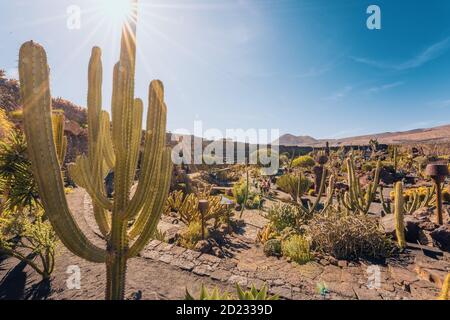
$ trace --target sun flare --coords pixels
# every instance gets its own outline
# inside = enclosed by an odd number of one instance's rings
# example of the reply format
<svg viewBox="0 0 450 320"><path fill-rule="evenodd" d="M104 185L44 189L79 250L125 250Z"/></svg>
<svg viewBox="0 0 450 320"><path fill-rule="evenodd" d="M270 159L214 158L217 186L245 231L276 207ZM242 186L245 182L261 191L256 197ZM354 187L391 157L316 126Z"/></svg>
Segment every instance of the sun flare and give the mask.
<svg viewBox="0 0 450 320"><path fill-rule="evenodd" d="M135 2L132 0L101 0L101 11L104 16L113 23L121 24L126 21L133 13L133 7Z"/></svg>

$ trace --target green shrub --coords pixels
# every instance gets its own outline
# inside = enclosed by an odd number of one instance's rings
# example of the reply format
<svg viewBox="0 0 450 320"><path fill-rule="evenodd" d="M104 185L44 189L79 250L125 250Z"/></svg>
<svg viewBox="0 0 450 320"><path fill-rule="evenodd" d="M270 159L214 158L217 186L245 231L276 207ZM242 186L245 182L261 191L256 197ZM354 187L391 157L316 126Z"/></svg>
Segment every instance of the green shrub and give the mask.
<svg viewBox="0 0 450 320"><path fill-rule="evenodd" d="M293 160L292 165L294 167L304 168L308 169L313 167L315 165L315 161L311 156L307 155L303 156L300 156Z"/></svg>
<svg viewBox="0 0 450 320"><path fill-rule="evenodd" d="M40 202L36 183L31 170L31 164L28 158L27 149L27 145L24 134L20 131L13 131L7 138L0 142L0 182L0 194L4 196L3 210L14 211L22 211L26 209L29 211L43 207Z"/></svg>
<svg viewBox="0 0 450 320"><path fill-rule="evenodd" d="M362 171L367 173L372 171L374 167L373 166L371 163L364 163L361 168L362 168Z"/></svg>
<svg viewBox="0 0 450 320"><path fill-rule="evenodd" d="M191 222L190 222L186 230L182 233L179 243L182 247L189 249L194 249L196 245L202 238L202 227L201 222L197 221L193 221ZM209 238L208 237L208 230L205 230L205 239Z"/></svg>
<svg viewBox="0 0 450 320"><path fill-rule="evenodd" d="M277 232L280 232L287 228L293 228L297 227L299 215L299 211L296 206L288 204L281 203L277 203L270 208L267 217Z"/></svg>
<svg viewBox="0 0 450 320"><path fill-rule="evenodd" d="M246 182L241 182L234 184L232 191L233 195L233 196L237 204L242 205L243 205L247 198L247 190L248 190Z"/></svg>
<svg viewBox="0 0 450 320"><path fill-rule="evenodd" d="M263 250L266 256L281 256L281 241L278 239L270 239L272 240L268 240L264 245L264 246Z"/></svg>
<svg viewBox="0 0 450 320"><path fill-rule="evenodd" d="M292 174L286 174L278 178L277 183L278 187L284 192L289 193L292 198L295 202L300 197L311 187L312 183L309 179L300 174L296 175Z"/></svg>
<svg viewBox="0 0 450 320"><path fill-rule="evenodd" d="M260 209L263 203L263 198L259 195L255 193L250 193L246 204L246 208L251 209Z"/></svg>
<svg viewBox="0 0 450 320"><path fill-rule="evenodd" d="M308 240L303 236L299 235L295 235L287 240L282 242L282 250L283 256L290 258L293 261L299 264L304 264L310 261L312 258L310 250L310 244Z"/></svg>
<svg viewBox="0 0 450 320"><path fill-rule="evenodd" d="M49 279L54 268L55 260L55 249L57 241L57 237L52 227L48 221L42 221L42 210L34 214L16 213L6 214L4 211L0 216L0 254L4 254L18 259L26 263L30 266L45 279ZM39 263L35 261L35 257L39 259Z"/></svg>

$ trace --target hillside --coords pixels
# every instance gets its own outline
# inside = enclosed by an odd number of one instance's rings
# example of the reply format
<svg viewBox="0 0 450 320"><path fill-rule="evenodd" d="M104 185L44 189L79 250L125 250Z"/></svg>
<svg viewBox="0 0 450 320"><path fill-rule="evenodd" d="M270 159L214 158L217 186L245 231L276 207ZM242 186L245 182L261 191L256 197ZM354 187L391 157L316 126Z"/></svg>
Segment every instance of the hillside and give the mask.
<svg viewBox="0 0 450 320"><path fill-rule="evenodd" d="M52 99L52 105L55 110L63 110L66 118L65 129L65 133L68 138L68 148L66 158L67 163L75 161L76 156L87 151L87 130L85 129L87 125L87 113L85 109L61 98ZM22 107L20 102L19 83L17 80L7 78L4 71L0 69L0 109L4 111L7 117L19 127L20 127L20 119L14 116L14 111L20 111Z"/></svg>
<svg viewBox="0 0 450 320"><path fill-rule="evenodd" d="M375 134L351 137L339 139L320 139L320 140L309 137L305 140L305 136L301 136L297 137L290 134L282 135L278 141L280 145L289 146L304 146L319 147L324 145L327 140L332 146L349 145L367 145L371 139L377 139L380 144L407 144L430 143L446 143L450 142L450 125L446 125L437 127L424 129L418 129L401 132L390 132Z"/></svg>
<svg viewBox="0 0 450 320"><path fill-rule="evenodd" d="M291 134L285 134L277 141L280 145L287 146L314 147L324 146L327 141L333 146L348 145L367 145L371 139L377 139L379 143L386 144L406 144L429 143L446 143L450 142L450 125L445 125L437 127L424 129L418 129L401 132L390 132L337 139L316 139L310 136L295 136ZM69 141L69 145L67 161L73 161L77 155L86 151L87 145L87 114L86 109L61 98L52 99L53 108L64 110L66 118L66 131ZM21 109L19 89L19 84L17 80L7 78L4 71L0 69L0 109L3 109L7 115L14 111ZM176 138L172 143L176 142Z"/></svg>

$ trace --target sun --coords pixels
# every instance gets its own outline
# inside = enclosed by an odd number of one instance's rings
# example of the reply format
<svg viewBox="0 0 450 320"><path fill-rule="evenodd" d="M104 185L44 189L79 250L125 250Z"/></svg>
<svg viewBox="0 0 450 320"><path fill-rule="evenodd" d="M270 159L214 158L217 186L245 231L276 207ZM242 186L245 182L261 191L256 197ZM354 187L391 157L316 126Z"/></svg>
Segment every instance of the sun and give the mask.
<svg viewBox="0 0 450 320"><path fill-rule="evenodd" d="M133 12L133 7L135 4L135 0L100 0L100 9L103 15L114 24L120 24L128 20L132 16Z"/></svg>

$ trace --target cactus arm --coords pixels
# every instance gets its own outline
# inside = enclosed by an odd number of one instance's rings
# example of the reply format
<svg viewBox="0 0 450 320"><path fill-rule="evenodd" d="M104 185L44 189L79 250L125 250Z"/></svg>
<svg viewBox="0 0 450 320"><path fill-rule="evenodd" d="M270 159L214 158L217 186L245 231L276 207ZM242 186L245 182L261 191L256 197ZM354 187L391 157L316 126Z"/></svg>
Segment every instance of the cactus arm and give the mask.
<svg viewBox="0 0 450 320"><path fill-rule="evenodd" d="M93 140L90 140L94 143L98 134L100 117L102 105L102 94L103 70L101 58L102 53L100 48L94 47L91 53L91 57L89 62L88 77L88 96L87 100L88 114L88 119L89 137Z"/></svg>
<svg viewBox="0 0 450 320"><path fill-rule="evenodd" d="M378 160L374 179L374 182L369 184L364 192L361 187L360 181L356 175L353 159L354 158L350 157L346 160L347 170L347 178L349 189L348 193L343 199L343 203L346 208L352 210L356 210L363 214L367 214L370 209L371 204L375 198L379 183L381 167L381 162L382 161Z"/></svg>
<svg viewBox="0 0 450 320"><path fill-rule="evenodd" d="M169 151L163 151L163 158L159 166L162 169L157 172L154 178L154 184L149 187L150 192L147 196L142 209L137 216L135 221L132 227L128 233L130 240L135 240L137 236L142 233L143 229L144 229L148 219L152 218L148 216L150 211L151 213L153 208L158 206L158 201L163 201L165 206L165 204L167 197L162 200L160 198L160 189L162 188L166 178L170 180L171 176L169 177L165 177L165 171L167 166L171 164L167 162L164 154ZM188 196L183 203L182 207L180 208L179 213L182 218L181 220L188 222L188 216L184 213L191 212L193 208L197 209L199 203L192 204L191 198L192 197ZM159 221L160 216L158 216L157 219ZM161 212L164 210L160 210Z"/></svg>
<svg viewBox="0 0 450 320"><path fill-rule="evenodd" d="M51 120L51 98L49 84L49 71L45 50L39 45L32 42L27 42L20 48L19 65L21 95L24 107L24 126L27 139L29 156L32 164L33 173L37 183L45 211L56 232L66 247L75 254L91 262L104 262L106 258L106 252L92 244L81 231L74 220L67 203L55 145L53 138L53 130Z"/></svg>
<svg viewBox="0 0 450 320"><path fill-rule="evenodd" d="M134 103L134 107L132 117L132 127L130 141L130 145L133 147L130 151L130 165L128 174L129 180L130 185L132 185L134 181L138 162L141 144L142 136L142 117L144 108L143 103L141 99L135 99Z"/></svg>
<svg viewBox="0 0 450 320"><path fill-rule="evenodd" d="M73 180L82 187L86 189L87 193L91 196L94 202L105 209L111 210L113 206L112 202L101 192L100 188L96 188L92 180L92 172L89 166L88 158L84 156L79 156L77 159L75 164L70 164L68 167L69 173Z"/></svg>
<svg viewBox="0 0 450 320"><path fill-rule="evenodd" d="M324 206L320 213L322 213L326 212L328 209L333 203L333 199L335 183L335 179L334 175L331 175L329 179L329 184L327 190L327 198L324 204Z"/></svg>
<svg viewBox="0 0 450 320"><path fill-rule="evenodd" d="M384 187L380 186L380 199L383 209L387 214L391 214L392 212L391 204L387 201L384 199L383 192L383 188Z"/></svg>
<svg viewBox="0 0 450 320"><path fill-rule="evenodd" d="M112 139L111 140L110 124L110 120L109 115L106 111L102 111L101 120L101 124L103 127L104 136L103 147L103 154L106 164L109 169L114 168L115 164L115 157Z"/></svg>
<svg viewBox="0 0 450 320"><path fill-rule="evenodd" d="M68 140L66 136L64 136L63 141L62 148L60 154L61 164L63 164L64 163L67 152L68 144Z"/></svg>
<svg viewBox="0 0 450 320"><path fill-rule="evenodd" d="M324 168L322 176L321 181L319 192L314 203L310 209L309 209L308 213L311 214L315 211L323 195L325 189L327 173L328 173L326 168Z"/></svg>
<svg viewBox="0 0 450 320"><path fill-rule="evenodd" d="M347 210L354 211L355 209L350 198L350 196L349 192L344 192L343 196L342 197L342 204Z"/></svg>
<svg viewBox="0 0 450 320"><path fill-rule="evenodd" d="M129 200L129 196L131 185L129 179L129 172L131 165L131 150L137 146L131 146L130 138L132 129L132 118L134 106L134 100L129 93L133 90L132 81L132 76L130 66L124 63L120 62L115 67L113 89L113 143L115 148L116 162L114 173L115 201L114 202L116 211L122 213L126 206Z"/></svg>
<svg viewBox="0 0 450 320"><path fill-rule="evenodd" d="M403 249L406 247L405 232L404 220L403 193L403 184L400 182L398 182L395 187L395 206L394 210L395 220L395 226L397 239L399 248Z"/></svg>
<svg viewBox="0 0 450 320"><path fill-rule="evenodd" d="M165 142L167 109L164 103L164 93L162 83L158 81L152 81L149 90L149 111L147 119L147 128L141 172L137 189L134 196L127 207L125 215L126 219L131 219L139 213L147 197L148 189L155 180L156 174L159 170L158 164L161 160L162 154L159 150L163 149Z"/></svg>
<svg viewBox="0 0 450 320"><path fill-rule="evenodd" d="M117 162L115 168L115 208L118 213L123 214L129 200L129 195L131 186L130 175L136 171L133 168L135 151L140 149L140 140L136 143L133 133L137 129L133 127L133 123L140 120L135 117L136 113L135 101L133 96L134 90L134 83L136 52L136 41L137 1L133 1L133 16L124 25L122 30L120 60L114 69L112 118L113 126L113 141L115 148Z"/></svg>
<svg viewBox="0 0 450 320"><path fill-rule="evenodd" d="M100 232L103 235L104 239L108 237L111 230L111 220L108 215L109 211L106 210L100 206L93 204L93 208L94 216L96 222L99 228Z"/></svg>
<svg viewBox="0 0 450 320"><path fill-rule="evenodd" d="M348 207L351 211L357 203L356 190L356 184L355 177L353 169L352 158L348 158L346 161L347 167L348 182L349 190L346 196L344 196L344 199L346 203L346 207Z"/></svg>
<svg viewBox="0 0 450 320"><path fill-rule="evenodd" d="M163 155L162 164L162 168L158 183L159 187L157 193L157 200L151 202L152 207L150 208L144 207L140 217L143 213L147 217L145 225L139 236L130 248L128 255L129 258L137 256L142 250L151 238L160 219L170 186L171 175L173 167L171 160L171 151L168 147Z"/></svg>
<svg viewBox="0 0 450 320"><path fill-rule="evenodd" d="M368 198L364 212L364 214L367 214L370 209L370 207L376 196L376 194L378 187L380 179L381 165L381 160L378 160L377 163L373 184L370 185L370 191L369 189L367 190L368 194Z"/></svg>
<svg viewBox="0 0 450 320"><path fill-rule="evenodd" d="M100 48L94 47L92 50L88 71L88 95L87 99L88 121L88 161L84 161L83 164L77 163L77 170L73 170L72 165L69 169L72 177L80 177L73 180L82 180L80 186L86 189L93 200L93 212L100 231L103 236L107 237L110 231L111 225L107 215L105 208L112 209L112 203L106 198L104 188L104 178L107 172L106 162L104 152L106 142L104 137L109 136L110 129L109 126L109 117L106 112L102 112L102 93L103 71ZM107 127L105 122L108 122Z"/></svg>
<svg viewBox="0 0 450 320"><path fill-rule="evenodd" d="M65 120L64 115L62 111L59 110L52 113L52 121L53 135L57 153L58 159L61 166L64 162L67 149L67 137L64 136L64 130Z"/></svg>
<svg viewBox="0 0 450 320"><path fill-rule="evenodd" d="M88 72L88 97L87 101L88 117L88 157L92 175L90 177L95 188L104 194L103 180L108 169L105 167L104 152L105 136L109 134L109 128L104 128L104 119L105 115L102 111L102 92L103 70L101 58L101 50L97 47L93 47Z"/></svg>
<svg viewBox="0 0 450 320"><path fill-rule="evenodd" d="M87 100L88 120L88 129L89 155L91 163L94 162L95 157L97 156L95 148L99 138L99 133L101 120L102 96L101 92L102 88L103 74L101 56L101 49L97 47L93 47L90 60L88 72L88 96Z"/></svg>

